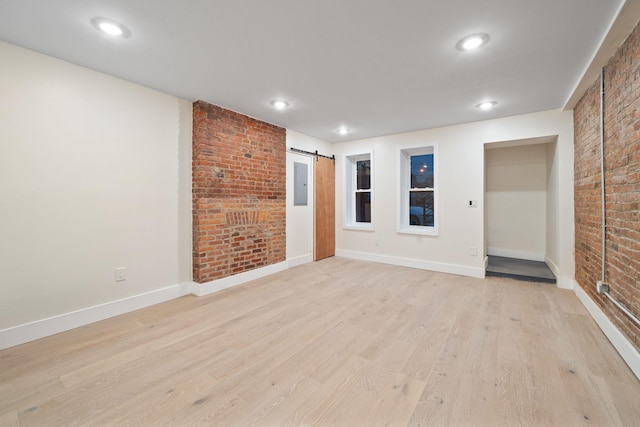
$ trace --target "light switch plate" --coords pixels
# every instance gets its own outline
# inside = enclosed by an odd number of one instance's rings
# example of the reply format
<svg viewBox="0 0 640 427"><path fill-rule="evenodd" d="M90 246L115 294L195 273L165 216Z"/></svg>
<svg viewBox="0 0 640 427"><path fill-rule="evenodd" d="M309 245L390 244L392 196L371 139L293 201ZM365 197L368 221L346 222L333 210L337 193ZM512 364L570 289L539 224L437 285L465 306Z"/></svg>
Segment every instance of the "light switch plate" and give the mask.
<svg viewBox="0 0 640 427"><path fill-rule="evenodd" d="M116 282L120 282L126 280L126 268L124 267L120 267L115 269L115 280Z"/></svg>

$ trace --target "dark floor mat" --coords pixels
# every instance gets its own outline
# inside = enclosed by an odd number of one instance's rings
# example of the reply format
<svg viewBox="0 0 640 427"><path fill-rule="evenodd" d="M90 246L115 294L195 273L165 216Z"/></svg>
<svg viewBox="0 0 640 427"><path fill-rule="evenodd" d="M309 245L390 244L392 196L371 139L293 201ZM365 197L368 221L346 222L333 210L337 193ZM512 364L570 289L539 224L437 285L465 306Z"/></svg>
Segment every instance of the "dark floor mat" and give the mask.
<svg viewBox="0 0 640 427"><path fill-rule="evenodd" d="M508 277L521 280L550 283L556 283L556 278L547 265L543 262L517 259L494 256L488 256L489 260L485 275L496 277Z"/></svg>

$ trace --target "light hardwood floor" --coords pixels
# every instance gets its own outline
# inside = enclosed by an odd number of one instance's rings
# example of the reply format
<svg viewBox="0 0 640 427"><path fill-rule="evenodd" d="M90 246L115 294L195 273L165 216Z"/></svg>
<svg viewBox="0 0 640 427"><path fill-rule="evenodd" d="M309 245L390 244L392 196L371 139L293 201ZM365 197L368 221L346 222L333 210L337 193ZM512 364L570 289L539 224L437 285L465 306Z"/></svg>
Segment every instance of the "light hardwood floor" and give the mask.
<svg viewBox="0 0 640 427"><path fill-rule="evenodd" d="M0 425L49 426L90 425L136 425L295 426L300 425L365 426L374 425L407 426L621 425L640 426L640 384L572 293L553 286L498 278L483 280L333 257L299 267L206 297L186 297L0 352Z"/></svg>

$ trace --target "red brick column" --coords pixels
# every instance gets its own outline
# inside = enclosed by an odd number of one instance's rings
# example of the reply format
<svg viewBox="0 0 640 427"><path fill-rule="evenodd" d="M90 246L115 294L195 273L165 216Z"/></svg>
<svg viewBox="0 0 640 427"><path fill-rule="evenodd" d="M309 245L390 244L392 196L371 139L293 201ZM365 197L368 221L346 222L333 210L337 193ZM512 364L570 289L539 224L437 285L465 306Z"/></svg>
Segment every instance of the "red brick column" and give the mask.
<svg viewBox="0 0 640 427"><path fill-rule="evenodd" d="M202 283L284 261L286 256L285 216L286 168L286 130L282 128L197 100L193 106L193 280Z"/></svg>

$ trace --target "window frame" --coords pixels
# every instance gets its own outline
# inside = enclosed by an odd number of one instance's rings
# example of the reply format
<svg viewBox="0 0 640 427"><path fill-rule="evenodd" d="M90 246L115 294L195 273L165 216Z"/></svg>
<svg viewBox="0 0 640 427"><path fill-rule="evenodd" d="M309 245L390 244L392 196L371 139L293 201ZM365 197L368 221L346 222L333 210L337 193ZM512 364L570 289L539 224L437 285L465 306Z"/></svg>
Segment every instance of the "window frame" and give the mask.
<svg viewBox="0 0 640 427"><path fill-rule="evenodd" d="M375 187L374 180L374 161L373 152L362 152L364 153L345 155L345 202L343 228L348 229L370 231L374 231L374 191ZM356 194L370 192L371 218L371 222L360 222L356 221ZM357 190L357 161L370 161L370 169L369 190Z"/></svg>
<svg viewBox="0 0 640 427"><path fill-rule="evenodd" d="M438 147L436 143L422 145L417 147L405 148L399 150L399 159L400 173L398 209L398 225L397 232L403 234L438 236L439 232L439 217L438 213L439 209L438 197L439 189L439 164ZM413 192L433 192L433 226L423 225L411 225L409 220L410 214L410 194ZM411 188L411 156L428 155L433 154L433 166L434 170L433 179L433 188Z"/></svg>

